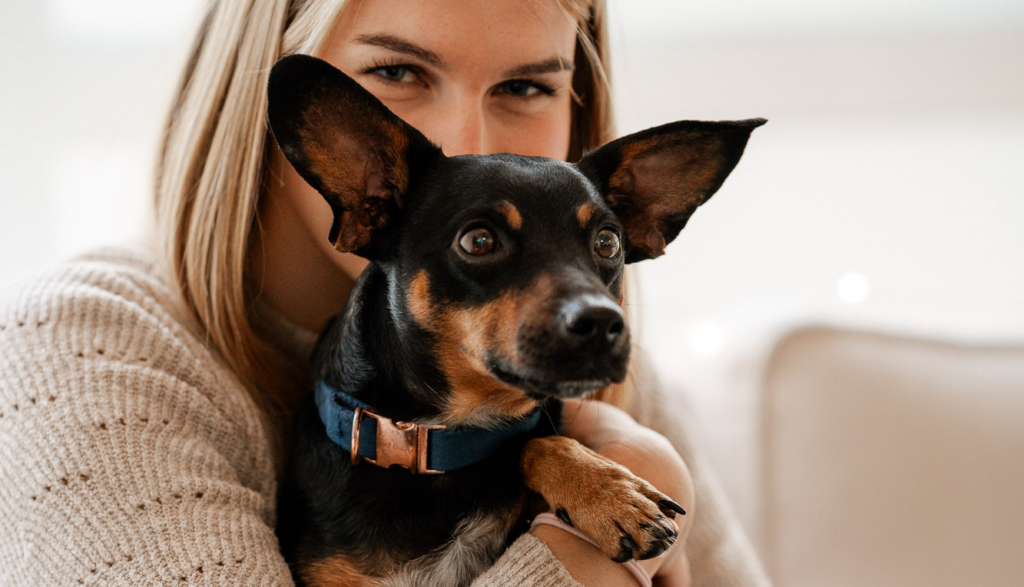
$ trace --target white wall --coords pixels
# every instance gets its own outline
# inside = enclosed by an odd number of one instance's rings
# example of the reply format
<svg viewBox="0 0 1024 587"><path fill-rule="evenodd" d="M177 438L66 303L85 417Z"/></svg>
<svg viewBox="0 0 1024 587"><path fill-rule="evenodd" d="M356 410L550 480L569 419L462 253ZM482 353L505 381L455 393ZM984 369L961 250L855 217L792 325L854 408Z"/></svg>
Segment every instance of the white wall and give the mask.
<svg viewBox="0 0 1024 587"><path fill-rule="evenodd" d="M1024 2L839 1L831 2L725 0L721 2L617 2L615 79L620 130L627 132L678 119L769 118L769 124L755 131L742 161L718 194L699 210L664 258L638 265L641 294L632 311L642 326L642 341L666 377L693 381L693 374L743 343L752 324L818 318L975 340L1024 340Z"/></svg>
<svg viewBox="0 0 1024 587"><path fill-rule="evenodd" d="M41 0L32 2L0 0L0 83L0 127L4 136L0 143L0 285L88 248L139 236L147 231L151 173L157 138L184 55L193 23L198 21L198 1L159 2L152 0Z"/></svg>

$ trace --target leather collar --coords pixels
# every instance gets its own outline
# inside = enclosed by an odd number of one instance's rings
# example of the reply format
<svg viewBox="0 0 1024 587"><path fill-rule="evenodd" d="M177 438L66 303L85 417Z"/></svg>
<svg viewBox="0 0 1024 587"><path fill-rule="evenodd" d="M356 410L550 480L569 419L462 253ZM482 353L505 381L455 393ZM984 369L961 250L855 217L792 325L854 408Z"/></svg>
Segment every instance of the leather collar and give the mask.
<svg viewBox="0 0 1024 587"><path fill-rule="evenodd" d="M395 422L372 411L371 407L350 395L320 380L315 386L315 401L322 421L331 440L351 453L353 465L364 460L385 468L398 465L414 473L437 474L464 468L482 461L494 454L513 438L533 431L540 424L541 414L539 408L526 418L499 429L468 427L425 426L409 422Z"/></svg>

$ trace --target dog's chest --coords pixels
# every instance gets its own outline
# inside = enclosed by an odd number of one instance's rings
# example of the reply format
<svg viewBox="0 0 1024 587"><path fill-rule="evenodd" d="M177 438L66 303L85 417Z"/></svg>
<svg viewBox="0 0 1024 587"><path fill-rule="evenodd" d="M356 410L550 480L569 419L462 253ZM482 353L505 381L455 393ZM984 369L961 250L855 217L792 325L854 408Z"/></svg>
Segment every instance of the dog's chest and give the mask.
<svg viewBox="0 0 1024 587"><path fill-rule="evenodd" d="M488 569L504 550L508 536L518 517L510 512L469 514L459 522L451 539L440 547L405 564L393 575L379 580L376 584L382 587L460 587L469 585L474 579Z"/></svg>

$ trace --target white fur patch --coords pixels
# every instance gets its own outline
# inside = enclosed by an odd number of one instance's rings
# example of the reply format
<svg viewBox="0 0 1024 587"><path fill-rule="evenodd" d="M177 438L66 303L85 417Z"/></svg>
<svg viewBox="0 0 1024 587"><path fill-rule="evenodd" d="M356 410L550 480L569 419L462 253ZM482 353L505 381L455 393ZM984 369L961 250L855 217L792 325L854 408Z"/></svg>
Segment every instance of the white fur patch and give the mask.
<svg viewBox="0 0 1024 587"><path fill-rule="evenodd" d="M396 575L382 579L378 584L382 587L464 587L489 568L504 550L506 538L516 517L505 514L482 515L475 514L466 517L459 523L451 540L436 551L411 561Z"/></svg>

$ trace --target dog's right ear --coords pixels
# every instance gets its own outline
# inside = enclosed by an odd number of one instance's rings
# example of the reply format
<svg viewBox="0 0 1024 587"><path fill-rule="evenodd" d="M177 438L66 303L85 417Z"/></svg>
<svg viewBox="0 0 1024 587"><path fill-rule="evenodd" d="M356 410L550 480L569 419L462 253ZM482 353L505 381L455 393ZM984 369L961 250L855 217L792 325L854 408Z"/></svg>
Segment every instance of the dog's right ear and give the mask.
<svg viewBox="0 0 1024 587"><path fill-rule="evenodd" d="M305 180L322 194L333 210L334 218L328 237L337 250L371 256L370 246L373 235L393 222L401 207L414 168L443 156L440 149L428 141L423 135L390 112L380 101L349 77L326 62L307 55L293 55L280 60L271 70L268 89L268 114L271 130L286 157Z"/></svg>
<svg viewBox="0 0 1024 587"><path fill-rule="evenodd" d="M702 121L681 121L652 128L617 139L586 155L577 165L595 184L605 200L622 222L625 234L625 262L630 263L658 257L679 233L695 210L716 192L739 161L752 131L765 123L763 118L735 121L710 122Z"/></svg>

